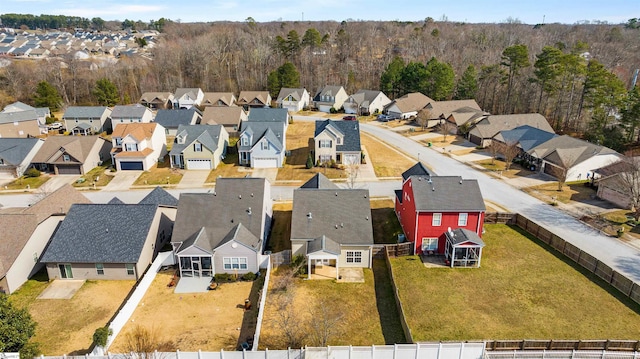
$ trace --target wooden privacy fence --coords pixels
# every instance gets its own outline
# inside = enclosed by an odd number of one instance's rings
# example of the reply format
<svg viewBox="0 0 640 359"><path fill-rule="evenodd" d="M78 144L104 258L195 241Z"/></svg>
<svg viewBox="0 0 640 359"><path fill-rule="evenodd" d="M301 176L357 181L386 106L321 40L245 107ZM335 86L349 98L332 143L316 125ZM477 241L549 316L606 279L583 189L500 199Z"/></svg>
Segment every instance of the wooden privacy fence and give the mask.
<svg viewBox="0 0 640 359"><path fill-rule="evenodd" d="M390 244L385 246L387 256L392 257L397 257L404 256L413 255L414 243L410 242L404 242L406 243Z"/></svg>
<svg viewBox="0 0 640 359"><path fill-rule="evenodd" d="M516 217L516 213L493 212L485 212L484 223L489 224L515 224Z"/></svg>
<svg viewBox="0 0 640 359"><path fill-rule="evenodd" d="M537 350L538 351L543 350L600 350L635 352L640 350L640 341L632 340L491 340L485 342L485 350L490 351Z"/></svg>
<svg viewBox="0 0 640 359"><path fill-rule="evenodd" d="M395 302L401 325L404 333L405 339L408 343L414 343L411 331L406 320L406 317L399 294L391 264L390 260L389 251L389 247L393 246L386 246L385 257L387 268L394 295Z"/></svg>

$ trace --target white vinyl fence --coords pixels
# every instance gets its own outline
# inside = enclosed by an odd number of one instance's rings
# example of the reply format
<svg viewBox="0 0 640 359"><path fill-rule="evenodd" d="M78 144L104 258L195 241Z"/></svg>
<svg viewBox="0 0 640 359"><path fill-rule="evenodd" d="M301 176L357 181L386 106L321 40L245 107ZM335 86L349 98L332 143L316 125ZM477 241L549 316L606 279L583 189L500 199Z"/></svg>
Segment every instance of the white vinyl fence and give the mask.
<svg viewBox="0 0 640 359"><path fill-rule="evenodd" d="M252 351L257 351L258 349L259 340L264 313L264 309L266 301L271 271L271 261L270 257L267 257L266 273L265 276L263 287L259 304L259 308L256 329L255 329L253 346L252 347Z"/></svg>

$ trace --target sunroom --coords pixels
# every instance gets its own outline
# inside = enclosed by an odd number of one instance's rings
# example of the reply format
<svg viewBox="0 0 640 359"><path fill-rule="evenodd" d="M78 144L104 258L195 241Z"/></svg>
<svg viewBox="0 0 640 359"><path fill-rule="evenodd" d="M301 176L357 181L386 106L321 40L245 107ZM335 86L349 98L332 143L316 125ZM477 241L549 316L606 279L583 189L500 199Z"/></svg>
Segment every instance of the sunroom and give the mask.
<svg viewBox="0 0 640 359"><path fill-rule="evenodd" d="M321 236L308 243L307 250L308 279L314 278L314 276L318 278L325 277L334 277L338 280L338 258L340 254L340 245L334 241L325 236Z"/></svg>
<svg viewBox="0 0 640 359"><path fill-rule="evenodd" d="M451 267L476 268L480 267L482 251L485 244L479 236L474 232L461 227L452 231L450 227L445 234L446 238L445 251L445 263Z"/></svg>

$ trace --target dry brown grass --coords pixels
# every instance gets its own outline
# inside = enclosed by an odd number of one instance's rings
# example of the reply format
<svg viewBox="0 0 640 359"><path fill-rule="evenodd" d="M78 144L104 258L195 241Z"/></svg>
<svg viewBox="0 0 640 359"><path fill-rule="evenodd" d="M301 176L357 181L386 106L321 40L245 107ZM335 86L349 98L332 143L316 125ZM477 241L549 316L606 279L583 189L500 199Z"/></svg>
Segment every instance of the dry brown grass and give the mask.
<svg viewBox="0 0 640 359"><path fill-rule="evenodd" d="M244 300L249 297L253 282L223 283L218 289L204 293L176 294L167 285L171 280L174 271L165 271L159 273L126 326L110 348L111 352L122 352L125 345L124 341L127 331L131 330L135 324L151 327L160 327L163 335L160 341L172 341L181 351L195 351L200 350L207 351L232 350L236 349L244 314L242 307Z"/></svg>
<svg viewBox="0 0 640 359"><path fill-rule="evenodd" d="M506 165L504 161L496 159L493 161L490 159L486 160L478 161L475 162L484 168L489 171L499 172L503 176L509 178L525 177L531 175L536 173L527 169L526 169L519 165L514 163L511 165L509 170L505 171Z"/></svg>
<svg viewBox="0 0 640 359"><path fill-rule="evenodd" d="M368 156L365 161L370 161L373 166L375 173L377 177L400 177L403 172L412 166L415 162L406 157L406 156L394 148L389 146L375 138L367 134L361 133L361 143L366 148Z"/></svg>
<svg viewBox="0 0 640 359"><path fill-rule="evenodd" d="M277 203L273 205L273 217L272 228L268 243L267 244L267 249L275 253L285 250L291 249L290 234L291 229L292 207L292 202L288 202L286 203Z"/></svg>
<svg viewBox="0 0 640 359"><path fill-rule="evenodd" d="M219 164L217 168L211 171L206 180L205 183L211 183L215 182L218 177L231 178L237 178L244 177L251 172L247 167L240 166L238 163L238 153L234 154L227 154L224 160Z"/></svg>
<svg viewBox="0 0 640 359"><path fill-rule="evenodd" d="M523 189L524 191L537 198L544 201L555 200L562 203L569 203L572 201L581 202L589 199L597 193L594 188L585 186L583 182L567 183L562 187L562 191L558 191L558 183L554 182Z"/></svg>
<svg viewBox="0 0 640 359"><path fill-rule="evenodd" d="M134 281L87 281L71 299L35 299L46 287L48 282L41 282L30 280L18 291L11 296L12 301L23 307L27 307L33 318L37 323L36 334L31 340L40 343L40 348L43 354L52 356L65 354L74 355L81 355L87 353L92 341L92 337L95 329L105 326L124 300L134 285Z"/></svg>
<svg viewBox="0 0 640 359"><path fill-rule="evenodd" d="M395 213L394 201L386 199L370 200L371 206L374 241L375 244L396 243L397 241L397 235L402 233L402 229Z"/></svg>

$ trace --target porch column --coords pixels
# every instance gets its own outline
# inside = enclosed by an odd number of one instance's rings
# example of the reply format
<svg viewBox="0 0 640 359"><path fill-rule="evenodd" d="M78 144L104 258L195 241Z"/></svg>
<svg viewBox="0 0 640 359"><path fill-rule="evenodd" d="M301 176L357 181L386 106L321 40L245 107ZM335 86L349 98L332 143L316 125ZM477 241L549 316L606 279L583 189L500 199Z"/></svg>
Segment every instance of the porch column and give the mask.
<svg viewBox="0 0 640 359"><path fill-rule="evenodd" d="M307 258L308 266L308 279L311 279L311 260L313 260L309 257Z"/></svg>
<svg viewBox="0 0 640 359"><path fill-rule="evenodd" d="M481 260L482 252L482 247L480 247L478 255L477 266L479 269Z"/></svg>
<svg viewBox="0 0 640 359"><path fill-rule="evenodd" d="M336 280L340 279L339 278L339 255L336 259Z"/></svg>

